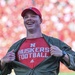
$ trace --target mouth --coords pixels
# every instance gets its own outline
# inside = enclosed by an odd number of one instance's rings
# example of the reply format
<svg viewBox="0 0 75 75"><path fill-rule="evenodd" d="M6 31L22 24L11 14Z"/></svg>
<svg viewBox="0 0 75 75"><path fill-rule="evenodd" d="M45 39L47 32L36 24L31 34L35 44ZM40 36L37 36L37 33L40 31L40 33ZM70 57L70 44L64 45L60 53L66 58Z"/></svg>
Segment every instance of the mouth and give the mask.
<svg viewBox="0 0 75 75"><path fill-rule="evenodd" d="M32 21L27 21L26 24L28 25L32 25L36 22Z"/></svg>

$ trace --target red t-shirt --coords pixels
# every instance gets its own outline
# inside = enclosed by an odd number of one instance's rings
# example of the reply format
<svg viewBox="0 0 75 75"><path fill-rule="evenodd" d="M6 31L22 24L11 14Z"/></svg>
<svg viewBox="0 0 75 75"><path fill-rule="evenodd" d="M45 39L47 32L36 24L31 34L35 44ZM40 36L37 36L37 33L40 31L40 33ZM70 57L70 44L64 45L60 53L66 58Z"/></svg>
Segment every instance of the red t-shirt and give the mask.
<svg viewBox="0 0 75 75"><path fill-rule="evenodd" d="M41 38L27 39L26 39L24 43L20 46L20 48L17 53L17 57L19 61L20 62L31 68L33 68L37 66L39 64L46 58L49 56L50 56L50 47L47 43L43 37L39 37Z"/></svg>

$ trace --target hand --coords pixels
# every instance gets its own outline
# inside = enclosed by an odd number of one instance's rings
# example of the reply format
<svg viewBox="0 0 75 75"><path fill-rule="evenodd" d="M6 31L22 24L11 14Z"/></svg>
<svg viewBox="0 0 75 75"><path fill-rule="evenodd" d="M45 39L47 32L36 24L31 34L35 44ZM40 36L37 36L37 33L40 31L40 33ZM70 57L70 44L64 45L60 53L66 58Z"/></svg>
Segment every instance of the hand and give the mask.
<svg viewBox="0 0 75 75"><path fill-rule="evenodd" d="M50 51L52 56L59 57L63 56L62 55L62 50L60 50L57 46L51 45Z"/></svg>
<svg viewBox="0 0 75 75"><path fill-rule="evenodd" d="M15 60L15 55L14 50L13 50L9 52L1 59L1 63L6 64L4 63L8 63Z"/></svg>

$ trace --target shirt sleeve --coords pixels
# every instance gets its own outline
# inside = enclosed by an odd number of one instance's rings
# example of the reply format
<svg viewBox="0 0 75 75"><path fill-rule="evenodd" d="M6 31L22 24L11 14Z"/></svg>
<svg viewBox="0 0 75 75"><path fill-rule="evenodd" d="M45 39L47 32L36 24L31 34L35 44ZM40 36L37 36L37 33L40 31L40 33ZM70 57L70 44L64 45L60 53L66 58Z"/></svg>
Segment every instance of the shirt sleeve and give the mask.
<svg viewBox="0 0 75 75"><path fill-rule="evenodd" d="M0 75L6 75L11 73L11 71L10 66L9 68L7 63L4 68L1 70L0 71Z"/></svg>
<svg viewBox="0 0 75 75"><path fill-rule="evenodd" d="M74 70L75 72L75 53L70 46L65 43L59 39L55 38L53 38L53 37L49 39L49 43L50 43L58 47L62 50L66 52L68 54L69 58L69 66L68 63L63 59L59 60L71 70Z"/></svg>
<svg viewBox="0 0 75 75"><path fill-rule="evenodd" d="M71 64L67 65L68 64L64 61L63 63L71 70L74 70L75 72L75 57L73 55L69 54L68 53L69 59L69 63Z"/></svg>
<svg viewBox="0 0 75 75"><path fill-rule="evenodd" d="M59 48L60 46L61 50L64 50L67 54L69 57L69 64L68 66L67 62L63 59L60 61L65 64L70 70L74 70L75 72L75 53L70 46L69 46L65 43L59 40L60 44L59 42Z"/></svg>

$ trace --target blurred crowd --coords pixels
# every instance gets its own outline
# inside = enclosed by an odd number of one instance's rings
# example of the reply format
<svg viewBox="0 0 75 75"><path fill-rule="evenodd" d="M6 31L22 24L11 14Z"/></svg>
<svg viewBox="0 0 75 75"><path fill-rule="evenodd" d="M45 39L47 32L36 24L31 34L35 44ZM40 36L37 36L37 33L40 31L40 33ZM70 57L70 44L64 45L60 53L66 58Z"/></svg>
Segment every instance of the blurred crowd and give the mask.
<svg viewBox="0 0 75 75"><path fill-rule="evenodd" d="M41 11L43 20L41 25L42 31L42 33L44 33L49 36L52 36L58 38L66 43L70 46L71 46L74 51L75 51L75 24L74 26L75 22L75 0L0 0L0 58L2 58L6 53L11 45L19 39L20 39L26 36L26 31L24 27L23 20L21 16L21 13L23 9L31 6L35 6L36 7ZM65 66L63 64L63 68L61 65L61 67L64 71Z"/></svg>
<svg viewBox="0 0 75 75"><path fill-rule="evenodd" d="M52 36L58 38L66 43L71 46L74 51L75 51L75 24L74 26L75 22L75 0L0 0L0 58L2 58L2 55L3 57L11 45L19 39L20 39L26 36L26 31L24 27L23 20L21 16L21 13L23 9L31 6L35 6L36 7L41 11L43 20L42 25L41 23L42 32L49 36Z"/></svg>

